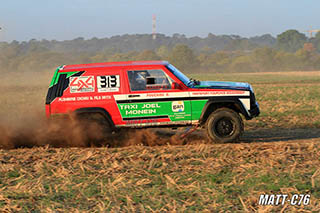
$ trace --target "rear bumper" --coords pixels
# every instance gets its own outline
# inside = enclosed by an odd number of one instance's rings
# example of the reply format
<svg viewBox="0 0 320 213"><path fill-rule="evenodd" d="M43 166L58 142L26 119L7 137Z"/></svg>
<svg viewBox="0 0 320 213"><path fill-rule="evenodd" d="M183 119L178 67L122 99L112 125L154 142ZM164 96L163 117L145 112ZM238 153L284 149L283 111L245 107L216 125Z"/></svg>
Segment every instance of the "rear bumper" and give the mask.
<svg viewBox="0 0 320 213"><path fill-rule="evenodd" d="M50 118L51 114L51 108L50 104L46 104L45 107L45 111L47 119L48 118Z"/></svg>

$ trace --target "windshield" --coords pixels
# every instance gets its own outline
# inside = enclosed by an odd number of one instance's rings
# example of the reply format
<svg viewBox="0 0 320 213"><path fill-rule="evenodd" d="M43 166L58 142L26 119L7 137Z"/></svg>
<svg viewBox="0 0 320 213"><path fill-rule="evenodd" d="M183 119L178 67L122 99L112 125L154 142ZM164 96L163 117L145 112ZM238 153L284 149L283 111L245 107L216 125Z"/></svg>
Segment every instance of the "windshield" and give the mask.
<svg viewBox="0 0 320 213"><path fill-rule="evenodd" d="M166 66L168 67L167 68L180 80L186 85L188 86L190 81L191 80L187 77L176 68L172 65L170 64Z"/></svg>

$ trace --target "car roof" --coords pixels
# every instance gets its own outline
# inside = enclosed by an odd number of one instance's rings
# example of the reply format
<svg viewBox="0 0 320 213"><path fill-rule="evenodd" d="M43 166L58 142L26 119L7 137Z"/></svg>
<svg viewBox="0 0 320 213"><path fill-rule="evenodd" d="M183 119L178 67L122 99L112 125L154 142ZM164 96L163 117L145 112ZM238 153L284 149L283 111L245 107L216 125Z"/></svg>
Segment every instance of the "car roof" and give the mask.
<svg viewBox="0 0 320 213"><path fill-rule="evenodd" d="M117 67L122 66L120 67L137 66L158 65L166 65L170 64L166 61L123 61L119 62L109 62L99 63L81 64L69 65L65 65L59 70L64 71L79 69L99 68L108 67Z"/></svg>

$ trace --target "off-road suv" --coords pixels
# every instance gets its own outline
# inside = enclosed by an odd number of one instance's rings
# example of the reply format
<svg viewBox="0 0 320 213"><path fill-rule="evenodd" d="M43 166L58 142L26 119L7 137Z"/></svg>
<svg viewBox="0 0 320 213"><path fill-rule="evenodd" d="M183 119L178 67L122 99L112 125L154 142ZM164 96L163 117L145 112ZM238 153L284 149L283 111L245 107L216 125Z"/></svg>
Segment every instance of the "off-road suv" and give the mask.
<svg viewBox="0 0 320 213"><path fill-rule="evenodd" d="M59 115L73 114L80 118L89 115L100 117L100 121L109 131L115 131L119 128L175 127L182 126L191 126L204 127L210 140L216 142L232 142L237 140L243 131L243 123L240 113L248 120L259 115L259 107L252 88L248 83L201 81L190 79L167 61L129 61L127 62L118 62L70 65L61 66L56 71L51 82L46 99L46 114L48 118Z"/></svg>

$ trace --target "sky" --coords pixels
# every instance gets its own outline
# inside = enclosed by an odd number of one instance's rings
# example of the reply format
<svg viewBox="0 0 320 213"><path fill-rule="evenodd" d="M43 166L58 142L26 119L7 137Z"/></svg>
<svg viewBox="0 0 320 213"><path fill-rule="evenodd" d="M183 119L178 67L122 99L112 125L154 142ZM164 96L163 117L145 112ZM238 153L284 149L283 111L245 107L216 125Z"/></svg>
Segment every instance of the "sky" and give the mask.
<svg viewBox="0 0 320 213"><path fill-rule="evenodd" d="M208 0L109 0L2 0L0 4L0 41L28 41L32 39L63 40L69 40L79 37L89 39L94 37L101 38L110 37L115 35L152 33L152 14L156 15L156 22L157 32L169 35L176 33L183 34L189 37L196 36L205 37L210 33L217 35L239 35L243 37L250 37L269 33L275 36L289 29L296 29L302 32L311 28L320 30L320 0Z"/></svg>

